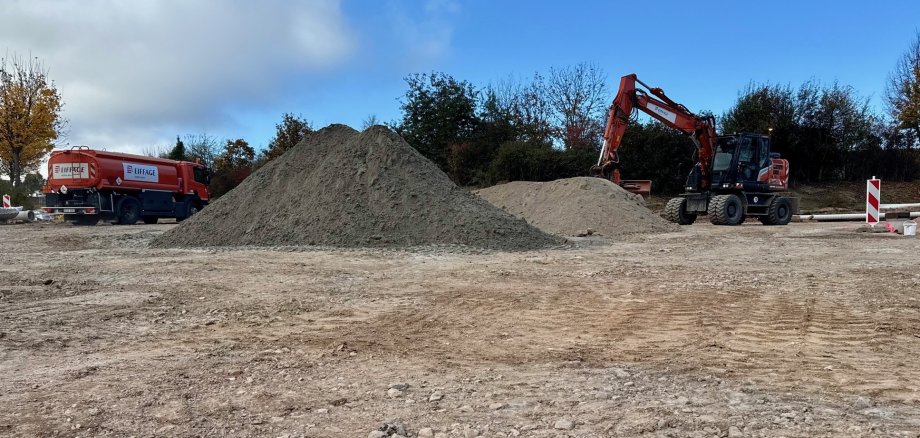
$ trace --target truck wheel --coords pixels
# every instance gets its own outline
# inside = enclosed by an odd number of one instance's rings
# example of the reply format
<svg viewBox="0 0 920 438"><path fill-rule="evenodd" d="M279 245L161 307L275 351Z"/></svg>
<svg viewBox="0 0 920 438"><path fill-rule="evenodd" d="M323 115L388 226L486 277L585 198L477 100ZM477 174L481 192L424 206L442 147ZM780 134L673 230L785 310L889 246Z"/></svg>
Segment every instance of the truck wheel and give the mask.
<svg viewBox="0 0 920 438"><path fill-rule="evenodd" d="M79 226L93 226L97 224L100 220L99 215L77 215L72 221L73 224Z"/></svg>
<svg viewBox="0 0 920 438"><path fill-rule="evenodd" d="M788 199L784 197L776 197L771 203L768 209L767 215L761 217L760 220L765 225L786 225L790 222L792 215L792 206Z"/></svg>
<svg viewBox="0 0 920 438"><path fill-rule="evenodd" d="M159 218L155 216L144 216L142 221L146 224L157 224Z"/></svg>
<svg viewBox="0 0 920 438"><path fill-rule="evenodd" d="M715 225L737 225L741 223L742 216L744 215L743 206L738 196L732 194L727 195L718 195L711 198L708 211L710 222Z"/></svg>
<svg viewBox="0 0 920 438"><path fill-rule="evenodd" d="M195 214L201 209L198 203L194 201L186 201L185 215L175 217L177 222L181 222Z"/></svg>
<svg viewBox="0 0 920 438"><path fill-rule="evenodd" d="M668 221L682 225L689 225L694 223L698 215L687 212L686 207L687 202L685 198L678 197L670 199L666 205L664 212L664 216Z"/></svg>
<svg viewBox="0 0 920 438"><path fill-rule="evenodd" d="M118 211L117 224L124 225L134 225L140 218L140 207L138 201L133 198L127 197L121 201Z"/></svg>

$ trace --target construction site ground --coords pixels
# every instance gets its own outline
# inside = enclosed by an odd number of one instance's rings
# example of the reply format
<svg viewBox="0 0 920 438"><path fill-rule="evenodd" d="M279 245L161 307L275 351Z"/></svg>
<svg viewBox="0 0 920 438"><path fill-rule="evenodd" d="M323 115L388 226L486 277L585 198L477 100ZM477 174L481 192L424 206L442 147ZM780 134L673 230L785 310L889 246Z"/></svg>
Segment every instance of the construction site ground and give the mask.
<svg viewBox="0 0 920 438"><path fill-rule="evenodd" d="M412 436L721 436L919 436L920 419L920 239L858 232L859 224L794 224L778 228L749 223L737 227L689 226L680 232L628 237L609 243L590 237L578 240L576 248L510 253L437 246L405 250L305 248L150 249L146 243L175 224L79 227L62 224L0 225L0 436L371 436L377 428Z"/></svg>

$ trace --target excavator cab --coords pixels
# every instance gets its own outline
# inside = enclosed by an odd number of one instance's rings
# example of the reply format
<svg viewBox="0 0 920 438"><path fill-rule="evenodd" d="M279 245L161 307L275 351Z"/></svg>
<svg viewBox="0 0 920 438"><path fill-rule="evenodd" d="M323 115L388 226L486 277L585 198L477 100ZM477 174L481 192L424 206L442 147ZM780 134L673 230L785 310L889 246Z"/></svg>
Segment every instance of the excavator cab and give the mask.
<svg viewBox="0 0 920 438"><path fill-rule="evenodd" d="M712 162L710 183L713 191L740 190L755 192L767 192L773 190L786 190L788 179L788 162L780 158L778 153L771 153L770 146L770 137L765 135L749 133L743 133L718 137L714 149Z"/></svg>
<svg viewBox="0 0 920 438"><path fill-rule="evenodd" d="M711 185L715 190L724 189L740 189L753 191L768 191L769 187L766 180L761 180L760 175L770 170L769 138L761 135L745 133L718 137L714 150L711 173Z"/></svg>

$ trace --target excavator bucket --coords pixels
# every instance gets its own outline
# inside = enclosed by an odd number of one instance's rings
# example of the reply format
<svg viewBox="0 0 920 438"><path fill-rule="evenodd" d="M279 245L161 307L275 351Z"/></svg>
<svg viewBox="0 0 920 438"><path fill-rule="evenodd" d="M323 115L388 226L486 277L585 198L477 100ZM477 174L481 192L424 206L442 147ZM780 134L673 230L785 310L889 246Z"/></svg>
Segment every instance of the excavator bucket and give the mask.
<svg viewBox="0 0 920 438"><path fill-rule="evenodd" d="M619 185L626 190L632 193L638 194L642 196L647 199L650 195L652 182L651 180L622 180Z"/></svg>

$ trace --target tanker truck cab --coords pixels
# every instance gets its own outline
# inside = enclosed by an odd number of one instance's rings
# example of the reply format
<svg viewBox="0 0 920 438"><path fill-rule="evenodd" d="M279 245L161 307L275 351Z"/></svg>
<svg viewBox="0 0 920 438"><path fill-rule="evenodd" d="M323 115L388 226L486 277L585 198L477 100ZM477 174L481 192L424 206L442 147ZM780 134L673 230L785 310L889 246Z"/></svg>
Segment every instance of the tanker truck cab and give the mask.
<svg viewBox="0 0 920 438"><path fill-rule="evenodd" d="M198 212L208 204L210 197L208 186L210 179L210 172L203 164L98 150L82 146L65 150L52 152L48 166L48 181L43 190L46 196L45 212L63 214L66 221L82 225L93 225L102 220L108 220L118 224L129 225L141 221L150 225L162 218L173 218L180 222Z"/></svg>

